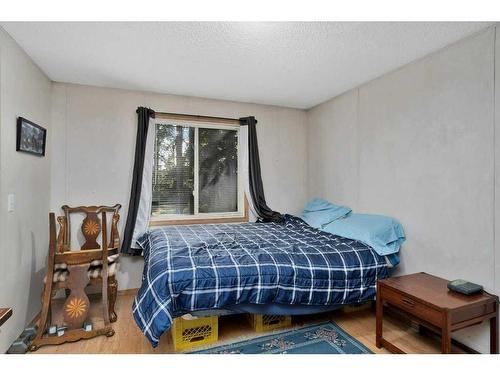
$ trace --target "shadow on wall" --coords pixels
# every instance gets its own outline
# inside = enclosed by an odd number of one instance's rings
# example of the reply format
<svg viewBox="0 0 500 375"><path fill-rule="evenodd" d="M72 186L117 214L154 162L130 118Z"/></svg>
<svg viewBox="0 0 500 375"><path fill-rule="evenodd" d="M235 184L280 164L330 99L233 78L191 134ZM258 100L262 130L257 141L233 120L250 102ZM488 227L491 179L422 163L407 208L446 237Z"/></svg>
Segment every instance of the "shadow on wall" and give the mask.
<svg viewBox="0 0 500 375"><path fill-rule="evenodd" d="M144 265L144 258L141 256L133 256L122 254L120 257L120 265L118 269L117 277L119 285L119 290L134 289L140 288L141 284L142 276Z"/></svg>
<svg viewBox="0 0 500 375"><path fill-rule="evenodd" d="M26 314L25 319L25 325L27 325L32 321L35 316L41 309L41 297L43 286L43 280L45 275L46 267L46 257L42 267L37 271L36 244L35 234L31 231L31 261L29 289L27 304Z"/></svg>

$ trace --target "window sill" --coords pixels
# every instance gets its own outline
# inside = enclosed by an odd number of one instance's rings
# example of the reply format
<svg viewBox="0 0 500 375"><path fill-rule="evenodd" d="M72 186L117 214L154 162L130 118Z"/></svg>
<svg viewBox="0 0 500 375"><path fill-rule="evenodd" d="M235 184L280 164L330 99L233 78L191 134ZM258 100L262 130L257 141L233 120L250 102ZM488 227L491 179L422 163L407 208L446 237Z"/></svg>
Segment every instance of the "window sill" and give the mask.
<svg viewBox="0 0 500 375"><path fill-rule="evenodd" d="M177 225L202 224L213 224L236 223L240 223L249 222L249 205L246 196L244 196L244 212L236 213L235 212L235 216L229 216L198 217L154 217L150 219L149 224L150 227L160 226Z"/></svg>
<svg viewBox="0 0 500 375"><path fill-rule="evenodd" d="M226 217L200 218L185 218L179 219L175 218L161 218L151 219L149 223L150 227L160 226L177 225L201 224L228 223L237 223L248 222L249 220L248 213L243 216Z"/></svg>

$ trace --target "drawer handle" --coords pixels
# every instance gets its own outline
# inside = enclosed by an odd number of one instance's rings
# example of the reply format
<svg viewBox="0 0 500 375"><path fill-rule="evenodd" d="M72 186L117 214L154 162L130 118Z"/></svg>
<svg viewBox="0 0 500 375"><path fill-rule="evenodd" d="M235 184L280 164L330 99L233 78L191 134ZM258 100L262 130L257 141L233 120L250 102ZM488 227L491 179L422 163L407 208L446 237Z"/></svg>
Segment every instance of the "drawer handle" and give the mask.
<svg viewBox="0 0 500 375"><path fill-rule="evenodd" d="M413 301L408 299L403 298L402 301L405 304L411 307L415 307L413 306L415 305Z"/></svg>

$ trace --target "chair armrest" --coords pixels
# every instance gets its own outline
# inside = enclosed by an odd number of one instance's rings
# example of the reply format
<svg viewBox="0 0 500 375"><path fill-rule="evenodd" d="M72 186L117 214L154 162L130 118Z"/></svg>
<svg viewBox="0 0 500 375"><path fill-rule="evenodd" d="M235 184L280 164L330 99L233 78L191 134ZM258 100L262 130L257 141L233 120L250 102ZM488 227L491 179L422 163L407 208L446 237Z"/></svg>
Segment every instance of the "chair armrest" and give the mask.
<svg viewBox="0 0 500 375"><path fill-rule="evenodd" d="M111 225L111 233L110 237L109 248L120 247L120 241L118 229L118 224L120 217L119 213L114 213L112 218Z"/></svg>
<svg viewBox="0 0 500 375"><path fill-rule="evenodd" d="M57 220L59 224L59 232L57 236L56 247L56 252L58 253L62 253L69 250L66 248L68 248L67 226L67 218L64 216L59 216L58 215Z"/></svg>

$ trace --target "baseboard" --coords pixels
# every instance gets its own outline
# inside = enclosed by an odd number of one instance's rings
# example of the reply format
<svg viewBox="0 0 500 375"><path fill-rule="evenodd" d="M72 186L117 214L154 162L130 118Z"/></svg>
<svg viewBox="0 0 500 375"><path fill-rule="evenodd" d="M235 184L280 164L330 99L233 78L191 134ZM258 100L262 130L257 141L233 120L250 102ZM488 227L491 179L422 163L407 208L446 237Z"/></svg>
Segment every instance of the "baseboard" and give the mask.
<svg viewBox="0 0 500 375"><path fill-rule="evenodd" d="M117 293L117 295L136 295L138 293L139 289L140 288L135 288L133 289L129 289L119 290Z"/></svg>

